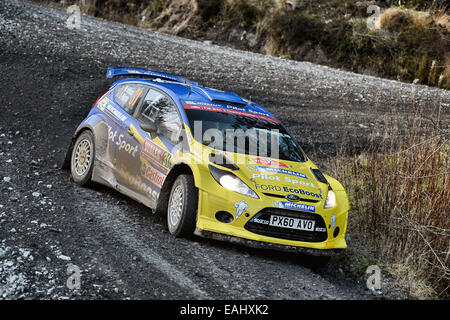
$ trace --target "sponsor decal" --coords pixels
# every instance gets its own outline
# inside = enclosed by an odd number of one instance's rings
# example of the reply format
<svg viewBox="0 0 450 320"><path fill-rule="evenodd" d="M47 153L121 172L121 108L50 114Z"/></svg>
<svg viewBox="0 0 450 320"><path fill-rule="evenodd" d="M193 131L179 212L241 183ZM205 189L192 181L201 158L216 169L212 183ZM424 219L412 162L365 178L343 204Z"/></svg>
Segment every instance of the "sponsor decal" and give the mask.
<svg viewBox="0 0 450 320"><path fill-rule="evenodd" d="M277 122L278 124L278 121L272 117L269 113L258 111L246 108L229 105L224 106L224 105L216 103L210 103L201 101L197 102L193 101L185 101L184 103L188 106L184 108L189 108L190 105L198 106L202 107L203 106L208 107L212 107L226 109L230 109L240 111L245 110L246 113L249 113L254 115L258 115L266 117L269 117L270 121Z"/></svg>
<svg viewBox="0 0 450 320"><path fill-rule="evenodd" d="M320 199L323 199L321 194L310 192L306 191L302 189L295 189L297 188L288 187L284 186L286 187L283 187L283 191L287 193L291 193L291 194L295 193L303 195L305 195L313 197Z"/></svg>
<svg viewBox="0 0 450 320"><path fill-rule="evenodd" d="M282 191L281 187L276 185L265 184L261 184L255 183L255 188L259 190L266 191Z"/></svg>
<svg viewBox="0 0 450 320"><path fill-rule="evenodd" d="M305 204L288 202L284 201L281 201L277 203L276 201L273 201L275 207L285 209L289 209L306 212L315 213L315 208L314 206Z"/></svg>
<svg viewBox="0 0 450 320"><path fill-rule="evenodd" d="M257 166L254 168L250 166L246 166L250 169L256 171L261 171L273 173L283 174L290 175L302 178L308 180L308 178L305 174L296 172L294 171L281 168L267 167L261 166Z"/></svg>
<svg viewBox="0 0 450 320"><path fill-rule="evenodd" d="M141 95L143 91L139 87L135 93L132 98L128 103L130 106L134 106L138 99Z"/></svg>
<svg viewBox="0 0 450 320"><path fill-rule="evenodd" d="M287 168L289 167L287 165L283 163L272 159L264 158L249 158L249 161L257 164L273 166Z"/></svg>
<svg viewBox="0 0 450 320"><path fill-rule="evenodd" d="M185 104L183 104L184 109L188 109L217 112L226 113L243 116L255 118L272 122L279 123L279 121L273 118L268 114L246 109L241 108L229 105L225 106L218 104L212 104L201 102L197 103L190 101L185 101Z"/></svg>
<svg viewBox="0 0 450 320"><path fill-rule="evenodd" d="M283 186L268 184L255 183L255 187L257 190L268 191L273 191L291 193L287 196L290 196L295 200L287 199L293 201L298 201L300 198L294 193L313 197L320 199L323 199L321 194L307 191L300 189L284 186Z"/></svg>
<svg viewBox="0 0 450 320"><path fill-rule="evenodd" d="M127 116L117 109L111 104L110 105L109 100L106 96L97 105L99 109L109 116L114 118L123 122L127 119Z"/></svg>
<svg viewBox="0 0 450 320"><path fill-rule="evenodd" d="M150 165L143 164L142 169L142 175L151 182L156 185L160 187L162 186L166 177L165 175L161 173Z"/></svg>
<svg viewBox="0 0 450 320"><path fill-rule="evenodd" d="M149 139L145 139L143 148L141 154L142 157L147 160L155 164L164 168L165 169L169 169L171 166L171 154L160 147L151 140Z"/></svg>
<svg viewBox="0 0 450 320"><path fill-rule="evenodd" d="M215 103L201 102L189 101L185 101L185 104L188 105L202 106L209 107L223 107L219 104Z"/></svg>
<svg viewBox="0 0 450 320"><path fill-rule="evenodd" d="M109 100L109 98L105 97L103 98L97 103L97 107L102 111L104 111L107 104L108 104Z"/></svg>
<svg viewBox="0 0 450 320"><path fill-rule="evenodd" d="M120 178L124 179L125 184L130 186L138 192L147 195L150 199L155 200L157 199L159 193L148 185L141 177L137 175L125 174L120 176L122 177ZM119 171L123 172L127 171L122 168L120 169L119 167Z"/></svg>
<svg viewBox="0 0 450 320"><path fill-rule="evenodd" d="M115 97L119 99L123 93L126 86L124 85L120 85L122 86L119 86L115 89L116 93L115 92Z"/></svg>
<svg viewBox="0 0 450 320"><path fill-rule="evenodd" d="M269 225L268 224L270 223L268 222L270 221L257 218L254 218L252 221L256 223L263 224Z"/></svg>
<svg viewBox="0 0 450 320"><path fill-rule="evenodd" d="M255 172L252 176L252 179L270 180L273 181L280 181L282 180L280 176L273 175L261 174L255 174Z"/></svg>
<svg viewBox="0 0 450 320"><path fill-rule="evenodd" d="M111 127L111 126L108 125L108 136L109 140L110 140L118 146L118 151L124 152L134 157L136 156L136 153L138 149L138 145L135 145L128 143L124 137L124 134L120 134L117 138L118 132L117 130L113 131Z"/></svg>
<svg viewBox="0 0 450 320"><path fill-rule="evenodd" d="M336 216L333 212L332 218L331 216L330 220L332 227L332 232L334 232L336 220Z"/></svg>
<svg viewBox="0 0 450 320"><path fill-rule="evenodd" d="M304 186L310 186L314 188L315 188L315 185L311 182L306 182L301 180L293 179L294 178L283 176L285 177L281 177L277 175L269 174L264 174L262 173L258 174L254 173L252 176L252 179L257 179L266 180L277 181L287 183L294 185L296 184L300 184Z"/></svg>
<svg viewBox="0 0 450 320"><path fill-rule="evenodd" d="M234 206L236 209L235 219L237 220L240 217L244 211L248 209L248 205L246 204L245 200L240 200L242 201L236 202L235 201Z"/></svg>

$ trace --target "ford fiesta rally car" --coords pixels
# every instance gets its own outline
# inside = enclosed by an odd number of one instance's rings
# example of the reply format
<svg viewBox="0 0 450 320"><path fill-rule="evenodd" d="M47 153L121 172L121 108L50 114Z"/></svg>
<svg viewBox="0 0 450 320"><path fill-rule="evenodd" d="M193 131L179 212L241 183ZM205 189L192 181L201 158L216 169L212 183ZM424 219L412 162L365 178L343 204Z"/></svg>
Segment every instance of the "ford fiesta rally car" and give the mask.
<svg viewBox="0 0 450 320"><path fill-rule="evenodd" d="M203 87L180 76L151 70L113 66L107 70L107 78L122 77L114 82L108 91L96 101L88 115L77 128L65 159L65 167L70 167L72 179L82 186L90 180L109 186L149 207L156 212L166 215L169 232L175 236L196 235L241 243L249 246L291 250L322 256L329 256L346 248L345 236L349 206L345 190L338 181L322 173L304 153L297 142L274 116L262 107L235 94ZM226 136L230 129L245 134L227 140L227 146L216 135ZM261 152L265 136L278 152ZM256 135L247 135L250 131L259 133Z"/></svg>

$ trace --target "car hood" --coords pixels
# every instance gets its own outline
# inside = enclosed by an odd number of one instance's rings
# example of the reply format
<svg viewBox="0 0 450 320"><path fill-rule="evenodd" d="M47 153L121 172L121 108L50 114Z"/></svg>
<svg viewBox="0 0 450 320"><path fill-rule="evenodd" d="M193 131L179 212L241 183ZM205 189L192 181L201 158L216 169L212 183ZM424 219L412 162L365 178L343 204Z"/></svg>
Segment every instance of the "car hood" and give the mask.
<svg viewBox="0 0 450 320"><path fill-rule="evenodd" d="M311 170L317 168L309 159L305 162L299 162L283 160L272 158L232 153L214 150L204 150L214 155L219 155L229 160L228 163L232 163L236 166L234 170L229 166L234 174L240 178L251 188L258 193L279 198L285 198L289 195L291 201L296 201L319 202L325 200L328 191L327 185L318 181ZM222 157L220 162L211 161L219 167L226 162Z"/></svg>
<svg viewBox="0 0 450 320"><path fill-rule="evenodd" d="M311 170L311 163L307 162L303 163L299 163L274 159L270 159L273 164L254 164L251 157L249 157L249 164L240 167L241 174L247 177L250 182L249 186L259 193L262 193L269 196L284 196L291 195L291 200L309 200L316 202L326 199L326 187L316 179ZM277 162L283 165L276 164Z"/></svg>

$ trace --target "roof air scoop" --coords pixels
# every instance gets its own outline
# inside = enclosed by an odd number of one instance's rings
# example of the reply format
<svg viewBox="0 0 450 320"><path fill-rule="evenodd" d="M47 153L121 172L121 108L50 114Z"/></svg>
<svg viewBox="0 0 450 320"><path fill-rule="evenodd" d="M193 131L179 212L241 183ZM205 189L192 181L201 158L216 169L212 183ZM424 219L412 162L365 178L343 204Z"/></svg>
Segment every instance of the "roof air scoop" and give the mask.
<svg viewBox="0 0 450 320"><path fill-rule="evenodd" d="M204 96L206 96L211 102L222 103L230 105L244 108L247 104L240 96L234 93L221 91L208 88L204 88L198 87L198 89L200 89Z"/></svg>

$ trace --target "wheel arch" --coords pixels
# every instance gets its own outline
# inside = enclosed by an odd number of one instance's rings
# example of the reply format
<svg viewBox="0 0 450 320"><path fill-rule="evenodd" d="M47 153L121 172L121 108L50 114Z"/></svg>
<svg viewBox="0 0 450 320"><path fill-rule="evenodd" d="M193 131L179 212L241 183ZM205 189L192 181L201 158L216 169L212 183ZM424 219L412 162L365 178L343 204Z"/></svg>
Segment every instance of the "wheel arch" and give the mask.
<svg viewBox="0 0 450 320"><path fill-rule="evenodd" d="M71 154L76 140L79 136L81 134L86 130L90 130L94 137L94 141L96 145L99 143L98 138L103 136L103 140L108 137L106 128L99 127L98 125L102 123L106 123L105 119L101 115L94 113L86 118L77 128L71 139L70 143L68 148L63 162L60 168L65 170L70 169L70 164Z"/></svg>
<svg viewBox="0 0 450 320"><path fill-rule="evenodd" d="M77 139L83 132L87 131L91 131L91 132L94 137L94 142L95 140L95 134L93 128L91 127L87 124L85 124L85 125L78 128L75 133L72 137L63 162L61 166L61 169L68 170L70 169L70 164L73 148L75 143Z"/></svg>
<svg viewBox="0 0 450 320"><path fill-rule="evenodd" d="M195 182L195 176L193 171L191 167L184 163L179 163L175 165L170 171L164 182L159 195L155 212L159 215L165 215L167 211L167 207L170 194L173 184L178 176L182 174L189 174L193 176Z"/></svg>

